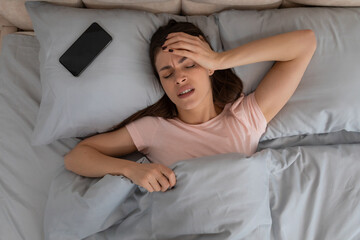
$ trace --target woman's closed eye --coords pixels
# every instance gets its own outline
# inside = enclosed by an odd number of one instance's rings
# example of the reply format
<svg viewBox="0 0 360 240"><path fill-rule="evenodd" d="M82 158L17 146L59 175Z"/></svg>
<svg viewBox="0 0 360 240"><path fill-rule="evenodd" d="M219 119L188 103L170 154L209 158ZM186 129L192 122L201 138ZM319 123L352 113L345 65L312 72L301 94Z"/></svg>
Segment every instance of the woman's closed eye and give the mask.
<svg viewBox="0 0 360 240"><path fill-rule="evenodd" d="M194 64L190 66L185 67L188 68L192 68L196 65ZM170 77L172 74L172 73L167 76L164 76L165 79Z"/></svg>

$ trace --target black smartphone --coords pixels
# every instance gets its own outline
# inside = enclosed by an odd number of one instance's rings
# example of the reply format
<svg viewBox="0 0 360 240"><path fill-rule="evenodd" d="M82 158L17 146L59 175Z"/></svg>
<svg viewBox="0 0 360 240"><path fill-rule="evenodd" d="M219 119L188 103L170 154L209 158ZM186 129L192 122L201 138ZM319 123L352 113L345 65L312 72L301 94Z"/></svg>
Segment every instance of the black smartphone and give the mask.
<svg viewBox="0 0 360 240"><path fill-rule="evenodd" d="M94 22L84 31L81 35L66 51L59 59L59 62L70 72L76 77L80 75L84 70L99 54L112 40L112 38L98 23Z"/></svg>

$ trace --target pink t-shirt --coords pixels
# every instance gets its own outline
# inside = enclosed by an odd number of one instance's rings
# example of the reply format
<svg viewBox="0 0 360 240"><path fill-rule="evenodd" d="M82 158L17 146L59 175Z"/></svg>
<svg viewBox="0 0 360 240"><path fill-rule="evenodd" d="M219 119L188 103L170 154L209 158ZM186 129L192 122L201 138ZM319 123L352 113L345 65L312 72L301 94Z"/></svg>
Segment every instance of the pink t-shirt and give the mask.
<svg viewBox="0 0 360 240"><path fill-rule="evenodd" d="M260 138L266 129L267 122L257 103L253 92L247 96L241 95L235 102L226 104L223 110L220 114L206 122L199 124L188 124L177 118L171 119L167 119L160 117L153 117L147 116L132 122L125 126L129 132L138 150L142 153L146 155L151 162L158 163L169 166L178 161L194 158L224 153L236 152L243 153L249 156L255 153Z"/></svg>

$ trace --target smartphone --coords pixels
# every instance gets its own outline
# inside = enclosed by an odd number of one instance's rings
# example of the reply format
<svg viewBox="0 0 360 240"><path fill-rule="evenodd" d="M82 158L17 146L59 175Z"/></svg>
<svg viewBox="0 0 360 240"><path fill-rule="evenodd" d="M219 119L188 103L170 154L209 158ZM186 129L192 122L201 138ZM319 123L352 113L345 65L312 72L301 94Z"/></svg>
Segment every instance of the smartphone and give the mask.
<svg viewBox="0 0 360 240"><path fill-rule="evenodd" d="M98 23L94 22L84 31L81 35L66 51L59 59L59 61L72 75L76 77L80 75L90 64L99 54L112 40L111 35L104 30Z"/></svg>

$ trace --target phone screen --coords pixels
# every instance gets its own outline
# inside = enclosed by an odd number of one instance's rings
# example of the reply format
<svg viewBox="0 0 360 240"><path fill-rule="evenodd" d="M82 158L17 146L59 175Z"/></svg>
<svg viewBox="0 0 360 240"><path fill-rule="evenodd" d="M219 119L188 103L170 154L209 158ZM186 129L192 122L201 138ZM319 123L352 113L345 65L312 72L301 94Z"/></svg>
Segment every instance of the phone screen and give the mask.
<svg viewBox="0 0 360 240"><path fill-rule="evenodd" d="M62 65L75 76L79 76L83 71L96 57L112 40L112 38L98 23L94 22L81 35L69 48L60 58L59 60Z"/></svg>

